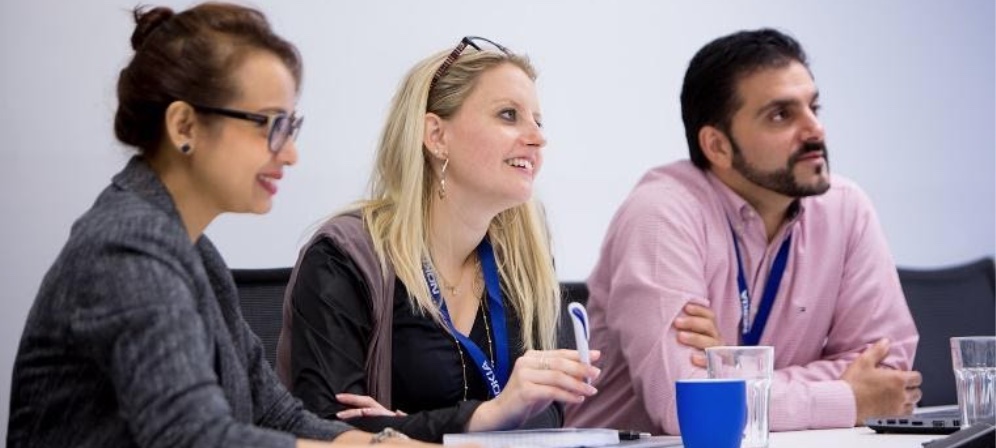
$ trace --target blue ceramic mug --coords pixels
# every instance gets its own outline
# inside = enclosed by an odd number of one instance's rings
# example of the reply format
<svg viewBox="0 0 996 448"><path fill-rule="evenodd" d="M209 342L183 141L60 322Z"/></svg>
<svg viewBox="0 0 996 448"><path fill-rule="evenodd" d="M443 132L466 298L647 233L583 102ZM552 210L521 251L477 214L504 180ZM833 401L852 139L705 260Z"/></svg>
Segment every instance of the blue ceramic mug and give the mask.
<svg viewBox="0 0 996 448"><path fill-rule="evenodd" d="M683 446L687 448L739 448L746 422L747 412L745 379L688 379L676 381L677 411Z"/></svg>

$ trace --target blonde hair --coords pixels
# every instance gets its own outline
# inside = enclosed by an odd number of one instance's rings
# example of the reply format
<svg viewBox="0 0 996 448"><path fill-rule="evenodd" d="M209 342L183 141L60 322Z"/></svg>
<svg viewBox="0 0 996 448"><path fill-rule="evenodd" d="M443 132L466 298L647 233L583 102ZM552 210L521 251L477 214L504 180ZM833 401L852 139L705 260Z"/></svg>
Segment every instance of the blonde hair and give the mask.
<svg viewBox="0 0 996 448"><path fill-rule="evenodd" d="M380 139L375 168L370 184L371 198L353 205L361 211L383 266L392 265L397 276L406 285L412 306L442 324L440 312L431 297L422 269L422 260L429 258L428 237L429 211L435 180L423 143L425 113L432 112L445 120L454 115L474 88L481 73L503 64L514 64L535 81L536 73L526 57L494 51L477 51L468 47L429 91L433 76L450 52L441 52L419 62L407 74L394 98ZM494 250L504 295L520 319L524 349L553 349L556 344L556 329L560 311L559 286L554 269L545 218L534 201L530 201L501 212L491 222L487 233Z"/></svg>

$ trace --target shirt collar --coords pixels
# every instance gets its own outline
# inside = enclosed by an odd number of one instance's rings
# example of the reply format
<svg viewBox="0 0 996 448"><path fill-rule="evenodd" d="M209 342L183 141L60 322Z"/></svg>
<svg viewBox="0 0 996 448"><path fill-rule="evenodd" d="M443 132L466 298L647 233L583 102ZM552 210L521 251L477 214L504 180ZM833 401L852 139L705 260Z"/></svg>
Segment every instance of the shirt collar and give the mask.
<svg viewBox="0 0 996 448"><path fill-rule="evenodd" d="M743 225L746 221L758 218L758 214L754 207L737 193L724 183L710 170L704 170L706 174L706 179L719 198L727 217L731 223ZM789 205L788 214L788 224L792 225L802 217L804 213L807 198L798 198Z"/></svg>

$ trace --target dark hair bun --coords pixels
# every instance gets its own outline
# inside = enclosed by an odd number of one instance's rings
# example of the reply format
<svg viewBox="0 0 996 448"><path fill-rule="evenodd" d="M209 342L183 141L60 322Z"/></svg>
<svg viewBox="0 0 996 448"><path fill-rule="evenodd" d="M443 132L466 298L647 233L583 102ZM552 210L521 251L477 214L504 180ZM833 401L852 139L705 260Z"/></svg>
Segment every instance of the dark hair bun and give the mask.
<svg viewBox="0 0 996 448"><path fill-rule="evenodd" d="M136 27L132 35L131 40L132 48L136 51L140 49L149 36L161 25L175 15L173 10L167 7L156 7L148 10L143 6L138 6L133 11L133 15L136 22Z"/></svg>

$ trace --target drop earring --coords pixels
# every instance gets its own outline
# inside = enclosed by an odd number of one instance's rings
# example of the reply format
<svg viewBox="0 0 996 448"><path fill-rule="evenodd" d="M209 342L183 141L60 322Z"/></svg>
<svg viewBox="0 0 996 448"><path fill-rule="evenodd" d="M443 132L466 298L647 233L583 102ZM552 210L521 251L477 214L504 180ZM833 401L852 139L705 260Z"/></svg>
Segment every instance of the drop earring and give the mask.
<svg viewBox="0 0 996 448"><path fill-rule="evenodd" d="M189 155L192 151L192 148L189 142L186 142L179 147L180 152L185 155Z"/></svg>
<svg viewBox="0 0 996 448"><path fill-rule="evenodd" d="M438 193L440 200L445 199L446 195L446 171L448 167L449 159L445 158L443 164L440 174L440 187Z"/></svg>

